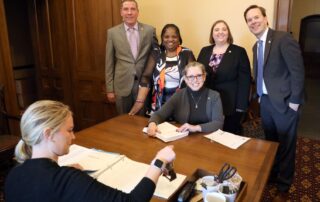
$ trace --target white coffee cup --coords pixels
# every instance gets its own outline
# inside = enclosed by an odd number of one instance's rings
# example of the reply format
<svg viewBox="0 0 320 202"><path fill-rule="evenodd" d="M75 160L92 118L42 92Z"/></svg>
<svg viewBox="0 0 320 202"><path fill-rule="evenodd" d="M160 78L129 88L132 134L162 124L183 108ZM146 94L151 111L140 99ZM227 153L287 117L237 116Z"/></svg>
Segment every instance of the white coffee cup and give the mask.
<svg viewBox="0 0 320 202"><path fill-rule="evenodd" d="M226 202L226 199L224 195L220 193L216 192L211 192L213 193L207 193L205 199L204 197L204 202Z"/></svg>
<svg viewBox="0 0 320 202"><path fill-rule="evenodd" d="M238 188L234 185L230 183L226 182L222 183L224 184L219 184L218 193L219 193L225 196L226 200L226 202L234 202L236 198L238 190ZM229 190L233 190L234 192L229 194L223 193L223 186L229 186Z"/></svg>
<svg viewBox="0 0 320 202"><path fill-rule="evenodd" d="M216 181L214 176L205 176L201 178L201 182L202 186L201 190L202 190L203 197L205 200L206 195L209 193L214 192L218 192L219 183Z"/></svg>

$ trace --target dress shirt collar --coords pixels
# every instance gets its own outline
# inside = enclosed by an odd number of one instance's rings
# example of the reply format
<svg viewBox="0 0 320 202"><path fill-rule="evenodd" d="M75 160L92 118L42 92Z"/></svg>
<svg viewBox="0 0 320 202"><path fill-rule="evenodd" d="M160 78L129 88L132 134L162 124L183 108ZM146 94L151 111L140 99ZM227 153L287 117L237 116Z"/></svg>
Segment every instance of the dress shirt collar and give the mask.
<svg viewBox="0 0 320 202"><path fill-rule="evenodd" d="M264 32L260 38L258 38L258 40L262 40L263 42L264 43L265 43L267 39L267 34L269 29L267 26L267 28Z"/></svg>
<svg viewBox="0 0 320 202"><path fill-rule="evenodd" d="M138 22L133 26L134 30L138 31ZM128 31L129 28L132 28L128 26L124 23L125 30Z"/></svg>

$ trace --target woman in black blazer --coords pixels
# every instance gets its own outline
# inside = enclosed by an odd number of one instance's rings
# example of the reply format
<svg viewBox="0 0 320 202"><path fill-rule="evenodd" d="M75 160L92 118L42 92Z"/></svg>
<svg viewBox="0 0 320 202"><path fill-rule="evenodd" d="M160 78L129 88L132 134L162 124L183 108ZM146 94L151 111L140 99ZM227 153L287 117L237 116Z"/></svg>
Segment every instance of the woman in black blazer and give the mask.
<svg viewBox="0 0 320 202"><path fill-rule="evenodd" d="M212 26L210 34L209 41L212 45L202 48L197 61L205 65L207 73L207 76L205 85L209 88L218 91L221 97L225 119L223 130L237 134L241 134L241 118L247 110L249 102L250 80L251 76L250 63L245 49L239 46L233 44L233 39L229 27L226 22L222 20L218 20Z"/></svg>

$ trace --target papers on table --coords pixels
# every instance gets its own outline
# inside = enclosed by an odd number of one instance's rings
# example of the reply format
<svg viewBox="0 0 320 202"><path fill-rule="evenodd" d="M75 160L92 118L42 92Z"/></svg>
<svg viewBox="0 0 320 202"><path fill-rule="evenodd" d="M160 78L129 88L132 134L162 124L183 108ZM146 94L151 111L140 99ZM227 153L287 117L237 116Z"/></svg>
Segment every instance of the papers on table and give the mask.
<svg viewBox="0 0 320 202"><path fill-rule="evenodd" d="M101 170L107 166L110 165L119 158L120 154L108 152L105 152L94 149L90 149L79 145L75 144L71 145L69 149L69 153L66 155L60 156L58 159L58 164L61 166L66 166L74 164L80 164L83 168L85 171Z"/></svg>
<svg viewBox="0 0 320 202"><path fill-rule="evenodd" d="M223 131L219 129L219 130L207 135L204 136L209 139L219 143L230 148L235 149L236 149L243 144L249 140L251 138L236 135L228 132Z"/></svg>
<svg viewBox="0 0 320 202"><path fill-rule="evenodd" d="M119 162L118 162L110 169L105 170L97 179L101 182L111 187L115 188L124 192L129 193L140 181L145 175L149 167L149 165L132 160L124 156ZM156 191L155 189L154 195L165 199L168 199L174 192L183 182L186 177L185 175L177 174L177 178L171 182L163 176L160 177L156 186Z"/></svg>
<svg viewBox="0 0 320 202"><path fill-rule="evenodd" d="M69 154L59 157L58 162L60 166L68 165L77 163L81 165L85 171L93 171L95 172L90 172L92 177L96 178L99 182L127 193L131 192L134 188L140 181L145 175L150 165L132 160L128 158L124 155L116 154L94 149L91 149L77 145L71 145ZM154 195L162 198L167 199L175 192L182 183L186 177L185 175L177 174L177 178L170 182L169 180L162 176L159 178Z"/></svg>
<svg viewBox="0 0 320 202"><path fill-rule="evenodd" d="M156 133L156 137L165 142L169 142L172 141L188 136L189 132L190 131L182 132L177 132L177 127L172 124L168 122L164 122L162 123L157 125L158 129L160 132L161 133ZM143 127L143 132L146 133L147 133L147 127L145 127L144 129Z"/></svg>

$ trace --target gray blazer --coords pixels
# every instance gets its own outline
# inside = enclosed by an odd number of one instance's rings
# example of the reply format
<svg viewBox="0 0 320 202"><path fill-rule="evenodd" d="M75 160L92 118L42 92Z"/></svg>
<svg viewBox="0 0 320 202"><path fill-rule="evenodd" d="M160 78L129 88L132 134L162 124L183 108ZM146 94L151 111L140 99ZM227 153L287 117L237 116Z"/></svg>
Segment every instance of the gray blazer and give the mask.
<svg viewBox="0 0 320 202"><path fill-rule="evenodd" d="M276 31L269 28L265 45L264 60L264 79L269 98L272 104L280 113L284 113L288 108L288 102L299 104L303 104L304 92L304 65L299 45L289 33ZM253 60L255 81L257 77L257 42L253 47L253 51L254 55Z"/></svg>
<svg viewBox="0 0 320 202"><path fill-rule="evenodd" d="M190 113L190 105L187 93L187 88L183 88L172 95L172 97L163 105L161 109L152 114L150 120L149 118L149 123L154 122L158 124L162 123L170 117L173 116L174 120L182 124L187 123ZM218 92L208 89L208 95L206 105L206 114L210 121L207 123L200 124L202 132L212 132L222 128L224 122L224 118L221 100Z"/></svg>
<svg viewBox="0 0 320 202"><path fill-rule="evenodd" d="M131 51L129 42L128 42L124 25L123 23L111 28L107 32L106 57L105 67L106 87L107 92L114 92L118 96L128 96L131 92L135 80L140 81L141 76L143 72L145 65L147 59L153 43L157 43L155 32L155 28L146 24L138 23L139 34L140 40L138 54L137 58L135 60Z"/></svg>

